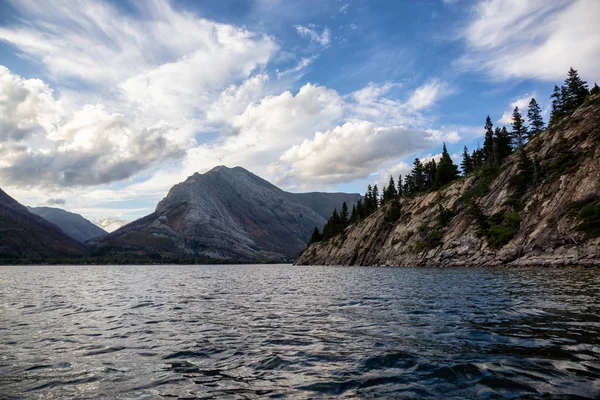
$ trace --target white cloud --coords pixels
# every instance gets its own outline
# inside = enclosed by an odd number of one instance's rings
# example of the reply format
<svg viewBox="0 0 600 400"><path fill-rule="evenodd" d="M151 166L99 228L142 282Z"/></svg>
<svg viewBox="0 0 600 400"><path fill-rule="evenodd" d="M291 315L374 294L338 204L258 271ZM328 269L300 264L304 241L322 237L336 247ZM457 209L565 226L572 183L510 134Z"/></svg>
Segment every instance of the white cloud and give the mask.
<svg viewBox="0 0 600 400"><path fill-rule="evenodd" d="M301 73L295 77L298 78L302 76L304 70L318 58L318 55L315 55L311 57L303 57L300 61L295 67L282 71L277 71L277 75L278 79L280 79L286 76Z"/></svg>
<svg viewBox="0 0 600 400"><path fill-rule="evenodd" d="M261 71L279 49L272 38L229 25L220 24L176 11L165 1L156 1L139 7L140 18L123 15L118 9L104 2L84 2L75 7L70 2L60 1L49 4L25 0L12 4L30 23L0 28L0 39L14 45L24 56L38 61L46 70L50 78L60 83L75 78L87 82L83 93L59 87L61 95L57 97L47 83L37 79L23 79L0 66L0 135L1 169L2 185L90 186L126 179L166 161L181 158L187 149L196 145L195 135L215 130L211 125L227 121L244 110L248 103L264 97L263 86L269 77Z"/></svg>
<svg viewBox="0 0 600 400"><path fill-rule="evenodd" d="M303 38L308 38L312 42L317 43L323 46L327 46L330 44L331 36L331 30L326 27L323 30L321 34L320 34L315 30L310 27L306 27L301 25L296 25L295 27L298 34Z"/></svg>
<svg viewBox="0 0 600 400"><path fill-rule="evenodd" d="M506 125L512 124L513 113L515 107L518 107L522 116L526 118L527 113L528 105L531 99L531 98L535 98L535 92L533 95L527 94L519 98L518 98L511 102L509 109L504 112L502 116L497 122Z"/></svg>
<svg viewBox="0 0 600 400"><path fill-rule="evenodd" d="M354 123L349 122L324 132L317 132L313 138L304 140L301 144L295 145L281 155L280 159L272 165L271 170L279 175L279 180L284 181L292 179L296 182L317 182L324 184L365 178L383 163L391 159L400 159L416 152L430 148L440 138L425 131L398 126L386 127L379 127L373 122L362 121Z"/></svg>
<svg viewBox="0 0 600 400"><path fill-rule="evenodd" d="M447 84L438 80L434 80L415 90L408 101L408 105L414 109L418 110L429 107L441 98L451 93L451 92Z"/></svg>
<svg viewBox="0 0 600 400"><path fill-rule="evenodd" d="M467 69L484 70L499 79L522 78L553 80L564 78L567 70L572 66L577 69L585 76L600 70L600 33L597 18L600 13L600 2L596 0L489 0L479 2L474 9L474 18L464 31L463 36L468 45L468 52L458 63Z"/></svg>

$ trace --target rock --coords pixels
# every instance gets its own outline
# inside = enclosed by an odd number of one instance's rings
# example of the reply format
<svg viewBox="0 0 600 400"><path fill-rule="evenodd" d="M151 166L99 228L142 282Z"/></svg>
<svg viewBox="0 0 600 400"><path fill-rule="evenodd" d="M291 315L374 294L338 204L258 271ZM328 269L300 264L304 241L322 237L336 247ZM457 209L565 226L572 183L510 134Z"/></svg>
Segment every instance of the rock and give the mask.
<svg viewBox="0 0 600 400"><path fill-rule="evenodd" d="M542 167L548 169L556 153L561 133L570 145L576 165L564 171L556 181L548 179L530 187L522 199L521 221L519 230L510 241L500 248L493 248L483 236L478 235L478 230L460 197L476 183L475 175L456 181L439 191L401 199L402 216L391 229L394 238L391 242L384 240L391 230L383 223L385 210L379 210L357 225L350 226L345 232L346 241L333 240L312 244L301 254L295 263L305 265L376 265L376 260L385 259L387 264L402 266L558 266L573 265L600 266L600 237L590 237L577 229L582 221L579 212L582 206L579 202L600 205L600 105L600 95L596 95L555 127L545 130L525 147L532 157L534 152ZM511 195L510 180L518 171L518 156L514 153L503 166L499 175L490 185L489 192L476 201L486 216L515 211L506 201ZM426 233L438 223L437 204L458 214L443 229L443 236L440 245L425 249L423 243L428 243L419 231L421 225Z"/></svg>

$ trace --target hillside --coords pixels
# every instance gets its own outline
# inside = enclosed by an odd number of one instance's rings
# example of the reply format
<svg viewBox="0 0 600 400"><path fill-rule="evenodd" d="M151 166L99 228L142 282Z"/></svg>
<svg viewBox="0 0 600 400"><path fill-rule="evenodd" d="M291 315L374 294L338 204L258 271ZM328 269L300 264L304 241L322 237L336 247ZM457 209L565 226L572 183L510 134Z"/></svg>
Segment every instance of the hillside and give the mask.
<svg viewBox="0 0 600 400"><path fill-rule="evenodd" d="M26 207L20 204L0 189L0 263L25 262L32 262L65 260L82 257L87 253L86 249L63 232L59 227L28 211Z"/></svg>
<svg viewBox="0 0 600 400"><path fill-rule="evenodd" d="M229 260L268 261L294 258L305 246L315 226L322 227L326 221L322 214L328 214L343 201L354 202L361 197L357 194L295 194L286 192L240 167L230 168L219 166L203 174L196 173L181 183L174 186L163 200L159 202L154 213L123 227L100 240L97 251L99 255L131 254L151 257L155 259L176 258L180 257Z"/></svg>
<svg viewBox="0 0 600 400"><path fill-rule="evenodd" d="M37 215L58 226L61 230L72 238L82 243L92 238L104 236L108 233L80 215L57 208L49 207L27 207L30 212Z"/></svg>
<svg viewBox="0 0 600 400"><path fill-rule="evenodd" d="M396 220L389 220L390 206L383 207L359 223L348 227L343 233L328 240L311 244L295 262L301 265L387 265L412 266L556 266L561 265L600 266L600 94L591 97L571 115L541 133L528 143L524 148L529 159L535 161L533 168L534 178L524 182L518 153L513 153L492 177L480 173L470 174L444 187L440 190L400 199L400 217Z"/></svg>

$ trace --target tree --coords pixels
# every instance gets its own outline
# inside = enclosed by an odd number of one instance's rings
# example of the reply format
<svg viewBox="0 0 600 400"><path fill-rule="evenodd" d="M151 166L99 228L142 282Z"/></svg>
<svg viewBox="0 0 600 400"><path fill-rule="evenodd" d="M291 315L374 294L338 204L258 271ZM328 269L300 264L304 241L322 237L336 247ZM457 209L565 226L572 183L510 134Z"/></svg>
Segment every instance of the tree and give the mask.
<svg viewBox="0 0 600 400"><path fill-rule="evenodd" d="M402 179L402 175L400 174L398 179L397 186L397 191L398 197L402 197L404 193L403 192L404 187L403 184Z"/></svg>
<svg viewBox="0 0 600 400"><path fill-rule="evenodd" d="M372 191L373 201L373 205L374 207L373 212L377 210L379 206L379 202L380 198L379 191L377 186L376 183L373 187Z"/></svg>
<svg viewBox="0 0 600 400"><path fill-rule="evenodd" d="M599 93L600 93L600 87L595 83L593 88L591 89L590 93L591 95L595 95Z"/></svg>
<svg viewBox="0 0 600 400"><path fill-rule="evenodd" d="M420 160L417 157L413 163L413 168L411 172L413 179L414 189L415 193L420 192L424 189L424 171L423 166Z"/></svg>
<svg viewBox="0 0 600 400"><path fill-rule="evenodd" d="M414 178L412 174L407 174L404 180L404 185L403 192L405 196L411 196L415 194L416 192L414 180Z"/></svg>
<svg viewBox="0 0 600 400"><path fill-rule="evenodd" d="M309 245L313 243L319 242L322 240L322 236L318 228L319 227L315 227L311 236L309 243Z"/></svg>
<svg viewBox="0 0 600 400"><path fill-rule="evenodd" d="M568 76L565 82L565 86L567 89L567 98L565 99L565 103L568 113L571 113L585 101L585 99L589 93L587 82L583 81L579 76L577 71L571 67L568 72Z"/></svg>
<svg viewBox="0 0 600 400"><path fill-rule="evenodd" d="M565 107L563 98L563 94L560 88L555 84L553 94L551 95L552 103L552 110L550 118L550 125L554 125L564 116L565 112Z"/></svg>
<svg viewBox="0 0 600 400"><path fill-rule="evenodd" d="M479 148L475 150L474 150L471 156L472 161L474 170L476 170L483 165L485 157L484 154L483 149Z"/></svg>
<svg viewBox="0 0 600 400"><path fill-rule="evenodd" d="M363 220L365 217L365 213L363 201L360 199L359 199L356 204L356 221L354 222L359 222Z"/></svg>
<svg viewBox="0 0 600 400"><path fill-rule="evenodd" d="M364 214L363 218L366 217L372 213L376 210L376 198L373 197L373 189L371 185L368 185L368 187L364 197Z"/></svg>
<svg viewBox="0 0 600 400"><path fill-rule="evenodd" d="M544 123L541 114L541 109L535 99L536 98L532 98L529 103L528 112L528 119L531 127L528 136L530 138L535 136L544 130Z"/></svg>
<svg viewBox="0 0 600 400"><path fill-rule="evenodd" d="M569 115L577 109L580 105L584 103L585 99L589 93L587 83L580 78L577 71L571 67L568 72L568 76L564 83L561 87L555 86L551 98L553 99L552 104L552 111L550 119L550 125L553 125L565 116Z"/></svg>
<svg viewBox="0 0 600 400"><path fill-rule="evenodd" d="M458 176L458 168L453 162L447 150L445 143L443 145L442 156L438 164L435 183L434 187L438 188L443 186L455 180Z"/></svg>
<svg viewBox="0 0 600 400"><path fill-rule="evenodd" d="M494 154L494 138L493 125L491 119L488 114L486 119L485 130L485 137L483 147L483 151L486 163L490 163L493 162Z"/></svg>
<svg viewBox="0 0 600 400"><path fill-rule="evenodd" d="M496 128L495 133L495 154L496 161L500 164L512 153L511 136L507 129L503 126L502 128Z"/></svg>
<svg viewBox="0 0 600 400"><path fill-rule="evenodd" d="M345 227L347 226L349 221L349 217L348 208L346 202L343 202L341 210L340 215L339 214L341 224Z"/></svg>
<svg viewBox="0 0 600 400"><path fill-rule="evenodd" d="M359 221L359 218L356 205L357 204L353 205L350 216L349 221L350 224L354 224Z"/></svg>
<svg viewBox="0 0 600 400"><path fill-rule="evenodd" d="M466 146L464 147L463 156L462 154L463 159L461 164L461 168L463 172L463 176L473 172L474 170L473 160L469 154Z"/></svg>
<svg viewBox="0 0 600 400"><path fill-rule="evenodd" d="M513 142L518 149L522 148L524 144L524 139L527 133L527 127L525 126L525 122L519 110L518 106L515 106L513 113L512 132L511 131Z"/></svg>
<svg viewBox="0 0 600 400"><path fill-rule="evenodd" d="M390 179L387 187L385 187L383 194L383 199L385 204L386 204L391 201L397 197L397 194L396 185L394 181L393 176L390 176Z"/></svg>
<svg viewBox="0 0 600 400"><path fill-rule="evenodd" d="M437 171L437 165L435 159L432 159L426 163L423 167L424 182L423 186L423 190L428 190L433 187L435 183L435 179Z"/></svg>

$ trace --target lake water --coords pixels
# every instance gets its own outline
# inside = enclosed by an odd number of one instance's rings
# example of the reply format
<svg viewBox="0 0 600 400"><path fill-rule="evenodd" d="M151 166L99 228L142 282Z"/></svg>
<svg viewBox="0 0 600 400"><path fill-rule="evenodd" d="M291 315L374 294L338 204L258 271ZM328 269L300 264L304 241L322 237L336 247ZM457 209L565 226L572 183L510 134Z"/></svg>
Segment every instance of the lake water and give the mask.
<svg viewBox="0 0 600 400"><path fill-rule="evenodd" d="M110 398L133 399L166 398L321 398L325 397L446 398L537 398L538 396L600 398L600 270L371 268L367 267L296 267L285 265L213 266L68 266L0 267L0 398Z"/></svg>

